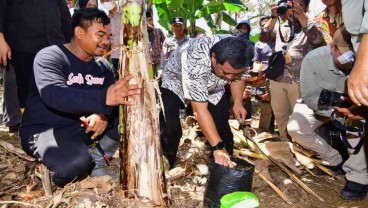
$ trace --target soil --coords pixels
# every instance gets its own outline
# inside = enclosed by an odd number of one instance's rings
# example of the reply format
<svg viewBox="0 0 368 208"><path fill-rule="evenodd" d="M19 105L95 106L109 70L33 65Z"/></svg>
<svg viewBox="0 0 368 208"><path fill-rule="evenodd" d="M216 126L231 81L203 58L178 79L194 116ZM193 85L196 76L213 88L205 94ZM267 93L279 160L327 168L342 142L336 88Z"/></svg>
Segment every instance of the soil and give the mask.
<svg viewBox="0 0 368 208"><path fill-rule="evenodd" d="M127 198L125 194L129 192L120 189L116 180L119 158L115 157L109 168L114 178L88 178L83 181L70 184L63 188L54 188L52 196L46 196L43 190L41 180L34 174L40 164L22 158L15 154L15 150L9 150L0 145L0 208L11 207L156 207L151 203L131 194L132 198ZM258 198L260 202L260 207L291 208L305 207L310 208L345 208L352 207L361 208L368 207L368 197L360 201L351 201L340 199L339 194L345 182L343 176L333 177L324 174L320 171L314 170L314 175L299 166L301 173L298 177L319 196L324 200L323 202L305 191L285 174L278 166L271 164L268 168L272 181L286 194L292 204L285 203L258 175L254 173L252 191ZM185 176L179 178L168 183L172 207L204 207L203 198L206 185L209 175L201 175L195 165L200 164L208 165L210 161L208 157L209 151L200 132L196 136L189 132L194 125L188 125L184 130L184 134L177 161L176 166L187 169ZM0 129L0 140L13 145L20 150L20 138L15 134L9 134L3 125ZM253 162L259 164L259 159L248 158ZM240 144L237 144L238 149Z"/></svg>

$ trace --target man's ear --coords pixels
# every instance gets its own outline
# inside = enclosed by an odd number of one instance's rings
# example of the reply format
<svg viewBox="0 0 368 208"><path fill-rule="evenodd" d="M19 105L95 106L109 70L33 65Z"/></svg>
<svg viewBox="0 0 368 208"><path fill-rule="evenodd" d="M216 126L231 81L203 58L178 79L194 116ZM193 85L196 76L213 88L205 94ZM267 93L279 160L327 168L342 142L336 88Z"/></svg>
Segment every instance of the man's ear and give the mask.
<svg viewBox="0 0 368 208"><path fill-rule="evenodd" d="M211 60L214 65L216 62L216 58L215 53L212 53L211 56Z"/></svg>
<svg viewBox="0 0 368 208"><path fill-rule="evenodd" d="M74 32L76 38L78 39L82 39L82 37L86 31L82 28L80 26L76 26L78 27L75 27Z"/></svg>

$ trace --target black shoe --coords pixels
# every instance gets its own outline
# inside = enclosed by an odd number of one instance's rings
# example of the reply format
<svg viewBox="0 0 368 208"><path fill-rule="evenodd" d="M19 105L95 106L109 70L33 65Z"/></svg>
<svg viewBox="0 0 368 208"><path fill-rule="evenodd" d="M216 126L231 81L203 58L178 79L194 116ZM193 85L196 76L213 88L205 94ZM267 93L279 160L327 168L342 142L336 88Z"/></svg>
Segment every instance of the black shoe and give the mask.
<svg viewBox="0 0 368 208"><path fill-rule="evenodd" d="M14 125L8 127L9 133L13 133L18 132L20 126L19 122L18 124Z"/></svg>
<svg viewBox="0 0 368 208"><path fill-rule="evenodd" d="M347 180L346 183L346 184L342 190L341 189L340 196L341 198L349 200L361 200L366 196L368 189L368 185L364 185L359 183Z"/></svg>

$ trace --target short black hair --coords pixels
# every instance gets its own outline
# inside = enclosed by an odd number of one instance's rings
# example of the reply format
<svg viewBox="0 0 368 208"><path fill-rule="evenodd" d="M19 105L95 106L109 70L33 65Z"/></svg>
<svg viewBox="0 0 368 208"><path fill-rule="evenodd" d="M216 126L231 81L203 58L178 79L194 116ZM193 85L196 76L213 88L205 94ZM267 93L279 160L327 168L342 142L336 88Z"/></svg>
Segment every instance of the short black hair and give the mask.
<svg viewBox="0 0 368 208"><path fill-rule="evenodd" d="M106 13L103 11L96 8L86 8L82 9L76 10L75 11L72 17L72 23L73 37L74 35L74 29L78 26L86 30L92 25L92 22L95 22L103 24L103 26L110 24L110 20Z"/></svg>
<svg viewBox="0 0 368 208"><path fill-rule="evenodd" d="M227 60L231 66L235 69L239 69L250 65L250 61L251 62L254 55L254 50L252 44L248 41L243 38L239 37L227 37L214 44L210 50L210 55L214 54L215 55L216 63L219 64L223 65Z"/></svg>

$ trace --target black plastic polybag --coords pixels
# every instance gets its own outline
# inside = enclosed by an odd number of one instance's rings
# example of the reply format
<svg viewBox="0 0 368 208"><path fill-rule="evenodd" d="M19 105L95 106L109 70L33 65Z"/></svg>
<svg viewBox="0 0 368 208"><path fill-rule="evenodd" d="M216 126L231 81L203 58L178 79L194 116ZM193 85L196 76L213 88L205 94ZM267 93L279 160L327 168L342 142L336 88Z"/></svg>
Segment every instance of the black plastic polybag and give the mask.
<svg viewBox="0 0 368 208"><path fill-rule="evenodd" d="M240 191L246 191L250 192L252 188L252 184L254 171L254 165L244 160L236 158L232 158L230 159L238 165L234 168L230 168L216 163L213 160L210 165L210 175L205 192L204 197L204 204L210 208L220 208L220 201L223 196L230 193Z"/></svg>

